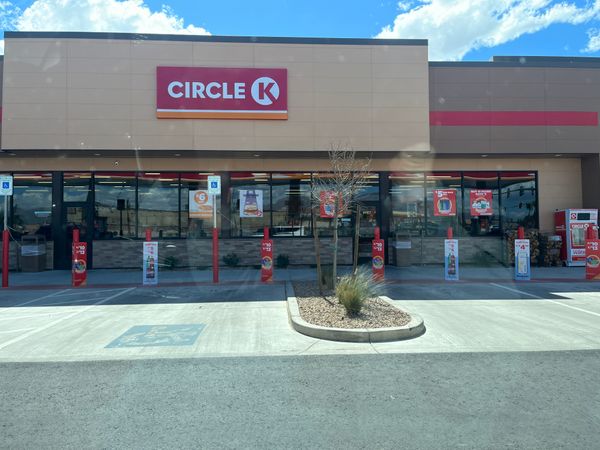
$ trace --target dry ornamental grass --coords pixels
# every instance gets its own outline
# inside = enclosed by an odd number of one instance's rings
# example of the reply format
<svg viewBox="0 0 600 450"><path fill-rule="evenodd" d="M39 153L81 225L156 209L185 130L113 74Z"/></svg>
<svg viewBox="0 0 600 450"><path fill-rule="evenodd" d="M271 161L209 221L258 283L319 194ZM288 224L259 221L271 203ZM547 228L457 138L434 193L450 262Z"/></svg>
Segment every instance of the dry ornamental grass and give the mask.
<svg viewBox="0 0 600 450"><path fill-rule="evenodd" d="M406 325L411 319L410 315L394 307L388 303L378 298L371 298L366 301L360 313L355 316L349 316L344 306L339 303L333 292L326 292L324 297L320 295L316 282L294 282L293 285L302 319L312 324L326 327L351 329L356 328L377 328L396 327Z"/></svg>

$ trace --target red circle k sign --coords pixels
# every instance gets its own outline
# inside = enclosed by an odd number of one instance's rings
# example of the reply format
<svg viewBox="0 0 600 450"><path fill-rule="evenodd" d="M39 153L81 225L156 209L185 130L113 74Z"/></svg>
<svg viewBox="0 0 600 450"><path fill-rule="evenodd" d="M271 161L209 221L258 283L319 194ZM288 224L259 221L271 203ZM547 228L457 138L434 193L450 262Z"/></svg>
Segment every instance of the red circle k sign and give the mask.
<svg viewBox="0 0 600 450"><path fill-rule="evenodd" d="M157 118L217 118L240 119L287 119L287 69L262 69L178 67L157 67Z"/></svg>

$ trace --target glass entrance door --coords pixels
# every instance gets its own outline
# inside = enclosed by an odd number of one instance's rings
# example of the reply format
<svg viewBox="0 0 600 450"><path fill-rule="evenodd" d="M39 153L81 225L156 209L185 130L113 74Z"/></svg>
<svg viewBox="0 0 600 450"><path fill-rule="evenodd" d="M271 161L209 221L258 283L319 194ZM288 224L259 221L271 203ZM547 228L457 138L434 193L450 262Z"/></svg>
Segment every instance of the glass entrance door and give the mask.
<svg viewBox="0 0 600 450"><path fill-rule="evenodd" d="M359 228L359 262L366 262L371 260L371 252L372 240L374 239L375 227L378 226L378 202L363 202L360 204L358 216L355 220L358 220Z"/></svg>
<svg viewBox="0 0 600 450"><path fill-rule="evenodd" d="M80 236L79 241L87 243L87 264L88 268L92 268L92 264L93 222L93 210L88 202L64 202L63 205L62 227L66 237L63 261L61 263L61 268L65 269L71 267L71 255L74 229L79 229Z"/></svg>

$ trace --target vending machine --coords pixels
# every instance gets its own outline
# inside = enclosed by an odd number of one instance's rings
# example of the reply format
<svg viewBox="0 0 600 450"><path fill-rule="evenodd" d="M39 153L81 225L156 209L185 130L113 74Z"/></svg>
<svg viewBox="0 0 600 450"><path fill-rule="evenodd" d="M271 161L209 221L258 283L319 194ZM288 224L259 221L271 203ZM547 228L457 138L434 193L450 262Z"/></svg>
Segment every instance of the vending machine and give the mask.
<svg viewBox="0 0 600 450"><path fill-rule="evenodd" d="M555 233L562 238L561 258L567 266L585 266L585 256L587 228L591 226L597 226L598 222L598 209L567 209L565 210L558 210L554 212L555 226Z"/></svg>

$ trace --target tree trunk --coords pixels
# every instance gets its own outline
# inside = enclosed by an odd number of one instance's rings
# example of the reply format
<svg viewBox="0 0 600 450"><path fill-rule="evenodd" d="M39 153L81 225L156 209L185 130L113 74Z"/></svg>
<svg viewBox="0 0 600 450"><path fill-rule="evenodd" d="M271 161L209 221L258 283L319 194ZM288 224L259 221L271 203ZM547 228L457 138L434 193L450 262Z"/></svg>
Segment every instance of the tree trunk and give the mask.
<svg viewBox="0 0 600 450"><path fill-rule="evenodd" d="M316 222L314 213L313 211L312 220L313 238L315 250L315 254L317 271L317 282L320 294L323 295L323 284L321 264L320 243L318 229L316 226Z"/></svg>
<svg viewBox="0 0 600 450"><path fill-rule="evenodd" d="M353 275L356 275L358 267L359 243L360 221L360 205L357 203L356 208L355 225L354 244L353 267L353 272L352 270Z"/></svg>
<svg viewBox="0 0 600 450"><path fill-rule="evenodd" d="M339 203L337 195L336 198L336 202L334 210L334 216L333 245L333 263L332 267L333 281L332 286L333 284L333 290L335 291L337 283L337 265L338 243L338 225L339 207Z"/></svg>

